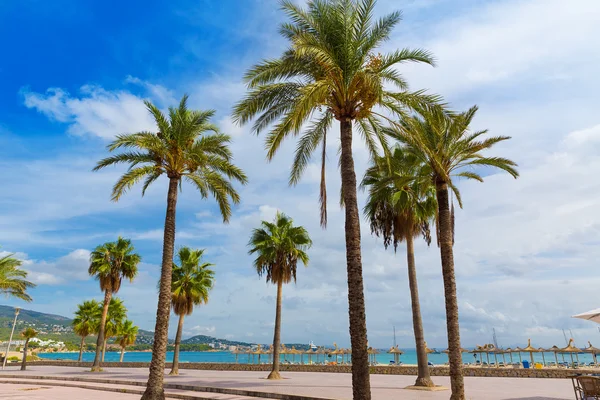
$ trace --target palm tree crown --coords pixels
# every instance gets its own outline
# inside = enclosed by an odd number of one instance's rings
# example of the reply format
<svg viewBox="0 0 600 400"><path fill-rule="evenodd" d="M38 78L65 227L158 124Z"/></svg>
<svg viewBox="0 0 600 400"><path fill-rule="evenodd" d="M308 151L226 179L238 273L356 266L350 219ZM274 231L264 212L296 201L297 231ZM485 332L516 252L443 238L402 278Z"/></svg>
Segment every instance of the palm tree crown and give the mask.
<svg viewBox="0 0 600 400"><path fill-rule="evenodd" d="M386 140L378 128L381 115L373 111L374 106L393 113L404 114L407 108L437 101L437 96L427 96L422 91L408 92L408 85L395 68L399 64L407 62L421 62L434 65L433 57L427 51L404 49L383 55L376 52L378 47L388 39L392 30L401 18L401 12L394 12L374 22L375 0L308 0L308 9L303 9L290 0L285 0L280 4L291 21L281 25L280 32L289 42L290 46L280 58L263 61L248 71L245 77L249 91L248 95L235 106L233 116L242 125L259 115L252 128L258 134L274 124L266 138L267 158L272 159L285 137L298 135L307 126L298 143L290 177L290 184L298 183L315 150L321 145L321 223L325 227L327 218L325 181L326 135L334 119L341 121L356 121L366 143L373 156L377 153L378 143L385 146Z"/></svg>
<svg viewBox="0 0 600 400"><path fill-rule="evenodd" d="M137 274L137 266L142 259L137 253L133 253L134 249L130 240L119 237L116 242L109 242L99 246L90 254L90 266L88 270L89 274L95 276L99 282L101 290L116 293L120 290L121 281L124 277L132 282Z"/></svg>
<svg viewBox="0 0 600 400"><path fill-rule="evenodd" d="M127 316L127 309L124 304L122 300L118 298L111 298L108 308L107 318L105 326L105 339L117 336L121 326L123 322Z"/></svg>
<svg viewBox="0 0 600 400"><path fill-rule="evenodd" d="M435 191L430 182L413 178L421 175L424 165L419 159L408 153L401 147L397 147L391 152L390 157L380 157L374 160L373 164L367 171L360 186L369 190L369 195L364 211L370 222L371 231L378 236L382 236L386 249L391 243L397 249L398 243L406 239L410 234L413 238L422 235L428 245L431 241L429 222L436 216L437 204Z"/></svg>
<svg viewBox="0 0 600 400"><path fill-rule="evenodd" d="M138 331L138 327L133 325L133 322L130 320L125 320L120 327L117 333L118 341L120 347L125 348L134 344L135 344L137 336Z"/></svg>
<svg viewBox="0 0 600 400"><path fill-rule="evenodd" d="M213 286L214 282L214 271L210 268L213 264L201 261L204 251L201 249L193 250L188 247L183 247L178 251L179 265L174 264L172 277L172 308L176 315L191 315L194 305L199 305L208 302L209 293Z"/></svg>
<svg viewBox="0 0 600 400"><path fill-rule="evenodd" d="M125 192L143 179L144 181L142 193L163 174L172 179L180 180L184 178L199 190L203 198L212 195L218 203L224 220L228 220L231 214L230 200L237 204L241 199L229 180L233 179L245 184L247 179L244 173L236 166L232 164L232 154L228 147L230 136L219 132L218 128L209 121L215 114L214 110L196 111L187 109L187 95L182 98L178 108L171 107L167 117L152 103L146 101L146 106L155 119L159 133L143 132L119 135L108 147L111 152L121 148L130 150L101 160L93 170L98 170L108 166L122 163L129 164L129 169L114 186L112 199L117 202ZM206 132L214 132L210 136Z"/></svg>
<svg viewBox="0 0 600 400"><path fill-rule="evenodd" d="M101 315L102 313L102 304L95 300L89 300L79 304L72 323L73 331L78 335L84 337L97 333Z"/></svg>
<svg viewBox="0 0 600 400"><path fill-rule="evenodd" d="M26 280L28 272L19 268L22 264L22 261L13 257L13 253L0 257L0 294L5 294L9 296L15 297L28 302L32 301L31 296L27 293L27 289L35 287L35 284Z"/></svg>
<svg viewBox="0 0 600 400"><path fill-rule="evenodd" d="M267 282L278 283L288 283L296 280L297 264L300 260L304 265L308 264L309 258L306 250L313 244L305 228L301 226L293 226L293 219L278 211L274 222L261 221L262 228L253 230L249 243L250 249L249 254L257 254L254 265L259 276L265 274Z"/></svg>
<svg viewBox="0 0 600 400"><path fill-rule="evenodd" d="M406 151L428 166L424 171L434 184L447 184L455 195L460 207L462 207L462 200L459 191L453 181L453 177L473 179L483 183L483 177L473 168L484 167L498 168L507 172L516 179L519 175L516 163L508 159L500 157L486 157L481 153L496 144L511 138L507 136L498 136L481 139L488 131L484 130L472 132L468 129L478 109L476 105L465 112L456 114L444 112L441 108L435 107L422 114L403 119L395 125L391 135L406 145Z"/></svg>
<svg viewBox="0 0 600 400"><path fill-rule="evenodd" d="M20 335L21 337L27 341L37 336L38 332L33 328L30 327L26 328L20 333Z"/></svg>

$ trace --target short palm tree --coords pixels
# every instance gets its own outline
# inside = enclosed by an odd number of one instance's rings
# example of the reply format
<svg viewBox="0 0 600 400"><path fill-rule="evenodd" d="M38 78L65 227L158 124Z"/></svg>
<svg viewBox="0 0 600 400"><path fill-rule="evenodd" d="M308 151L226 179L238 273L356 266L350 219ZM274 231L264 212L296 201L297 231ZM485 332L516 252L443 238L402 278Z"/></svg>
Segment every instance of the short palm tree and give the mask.
<svg viewBox="0 0 600 400"><path fill-rule="evenodd" d="M506 136L483 138L487 130L471 132L469 126L478 108L475 106L465 112L456 114L446 112L440 108L434 107L418 116L403 119L394 126L392 135L406 145L406 151L429 167L425 170L431 183L435 188L438 207L437 211L439 228L438 241L440 248L446 308L452 400L464 400L464 382L462 374L462 357L460 347L458 308L454 267L453 246L454 241L453 226L449 202L449 187L454 194L460 207L463 207L460 194L452 178L464 178L484 182L478 168L498 168L517 178L516 162L500 157L487 157L482 153L498 143L510 139Z"/></svg>
<svg viewBox="0 0 600 400"><path fill-rule="evenodd" d="M179 357L179 351L184 320L185 315L191 315L195 306L208 303L209 293L214 284L214 271L210 268L214 264L203 262L202 257L205 250L199 249L192 250L188 247L183 247L178 251L179 265L174 263L172 277L172 298L171 302L174 313L179 316L178 326L176 335L172 368L170 375L178 375Z"/></svg>
<svg viewBox="0 0 600 400"><path fill-rule="evenodd" d="M378 236L382 236L385 248L392 244L396 252L398 242L406 241L406 249L409 283L418 366L418 375L415 386L423 386L430 387L434 386L433 382L430 377L420 307L414 252L414 246L413 239L421 235L429 245L431 240L429 223L435 218L437 207L435 192L428 181L413 179L420 175L424 165L416 158L405 153L402 148L396 147L389 157L383 157L375 159L372 166L368 169L360 186L369 190L369 195L365 209L365 214L370 222L371 231Z"/></svg>
<svg viewBox="0 0 600 400"><path fill-rule="evenodd" d="M273 361L272 370L267 379L281 379L279 371L280 358L281 316L282 294L282 285L292 281L296 282L297 265L300 260L307 267L309 259L306 251L312 244L309 234L304 227L293 225L293 220L284 214L278 212L273 222L262 221L260 229L254 229L248 244L251 248L248 254L256 254L254 265L259 276L266 275L266 281L277 285L276 313L273 344Z"/></svg>
<svg viewBox="0 0 600 400"><path fill-rule="evenodd" d="M97 300L89 300L79 304L72 323L73 330L81 339L80 350L78 360L80 362L82 361L83 351L85 343L85 339L89 336L98 332L102 311L102 306Z"/></svg>
<svg viewBox="0 0 600 400"><path fill-rule="evenodd" d="M375 0L310 0L306 9L299 7L291 0L283 0L281 6L291 21L281 25L280 32L289 41L289 48L277 59L266 60L250 69L245 76L248 88L248 95L234 107L234 120L243 125L258 116L252 128L257 134L269 129L266 139L267 159L272 159L285 138L300 135L290 177L290 185L298 183L314 152L321 146L321 188L320 193L321 223L324 227L327 221L325 171L327 134L331 129L334 119L340 123L340 159L342 199L345 209L345 229L350 329L353 359L352 366L354 399L370 400L369 363L360 241L360 220L357 199L357 186L352 147L353 127L355 123L372 156L378 152L378 145L386 148L386 139L379 128L380 119L385 117L374 109L403 114L412 107L425 105L438 100L436 96L427 96L422 92L409 92L405 81L395 67L406 62L419 62L433 64L432 56L426 51L405 49L382 55L377 48L388 39L393 28L401 19L401 12L395 12L374 21Z"/></svg>
<svg viewBox="0 0 600 400"><path fill-rule="evenodd" d="M22 261L15 258L13 253L0 257L0 294L15 297L28 302L32 301L31 296L27 293L27 289L35 287L35 284L26 280L28 272L19 268L22 264Z"/></svg>
<svg viewBox="0 0 600 400"><path fill-rule="evenodd" d="M106 319L104 340L102 346L102 354L101 361L104 362L107 344L108 340L118 335L122 325L127 316L127 310L122 300L117 298L112 298L109 305L108 310L107 319Z"/></svg>
<svg viewBox="0 0 600 400"><path fill-rule="evenodd" d="M241 199L232 184L232 180L245 184L247 179L243 171L232 163L232 155L229 148L230 136L221 133L209 120L214 116L214 110L202 111L194 111L187 108L187 96L184 96L177 108L171 106L167 118L153 103L145 102L157 125L158 132L142 132L120 135L108 146L109 151L127 148L127 151L101 160L94 169L98 170L112 165L129 164L129 169L113 187L112 199L117 202L124 193L140 181L144 180L142 193L161 176L166 175L169 180L166 215L164 229L162 263L157 315L150 371L147 387L142 399L147 400L164 399L163 375L168 339L168 330L171 300L171 285L175 235L175 222L177 199L177 189L184 179L197 188L203 198L214 197L219 205L224 222L228 221L231 215L231 202L237 204Z"/></svg>
<svg viewBox="0 0 600 400"><path fill-rule="evenodd" d="M138 327L133 325L133 322L129 320L125 320L119 327L117 334L117 342L121 348L120 362L123 362L124 354L126 348L131 345L135 344L138 332Z"/></svg>
<svg viewBox="0 0 600 400"><path fill-rule="evenodd" d="M103 347L105 340L105 328L112 295L118 292L121 286L122 279L128 279L131 283L137 274L137 267L141 260L141 258L134 250L130 240L119 237L116 242L109 242L99 246L90 254L90 266L88 270L90 276L94 276L100 282L100 289L105 293L102 312L99 326L95 359L92 367L92 371L100 371L100 353Z"/></svg>
<svg viewBox="0 0 600 400"><path fill-rule="evenodd" d="M22 371L26 370L27 355L29 342L32 338L36 337L38 333L34 328L28 327L22 331L20 335L25 341L23 352L23 356L21 368Z"/></svg>

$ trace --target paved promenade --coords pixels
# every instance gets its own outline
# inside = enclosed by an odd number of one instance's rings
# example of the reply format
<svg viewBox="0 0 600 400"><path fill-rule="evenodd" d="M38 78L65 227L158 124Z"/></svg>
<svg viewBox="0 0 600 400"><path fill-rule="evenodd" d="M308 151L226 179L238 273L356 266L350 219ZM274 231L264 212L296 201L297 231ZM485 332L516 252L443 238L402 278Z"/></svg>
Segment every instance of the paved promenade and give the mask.
<svg viewBox="0 0 600 400"><path fill-rule="evenodd" d="M193 370L181 370L181 375L176 377L166 376L165 381L169 383L246 390L262 392L281 393L322 398L347 400L351 399L351 378L350 374L328 373L309 373L287 372L281 374L285 379L278 381L267 381L265 372L240 372ZM575 398L570 380L514 378L491 378L465 377L467 398L471 400L565 400ZM0 372L0 380L8 381L19 379L6 376L42 376L58 378L74 377L88 379L107 379L123 382L145 382L147 378L147 369L128 368L108 368L102 373L90 373L85 368L65 367L33 366L23 373L13 366ZM35 388L46 387L47 389L24 391L19 389L27 388L19 380L19 385L0 383L0 398L19 399L61 399L68 398L87 399L108 398L121 400L139 398L139 395L114 393L107 394L100 391L44 385L42 381L33 381L31 387ZM373 400L440 400L449 398L450 391L427 392L402 389L414 382L414 377L406 376L371 375ZM209 393L198 393L198 396L217 399L250 399L244 396L220 395ZM448 387L450 380L446 377L434 377L434 383ZM117 388L119 384L104 385ZM144 389L138 386L138 390Z"/></svg>

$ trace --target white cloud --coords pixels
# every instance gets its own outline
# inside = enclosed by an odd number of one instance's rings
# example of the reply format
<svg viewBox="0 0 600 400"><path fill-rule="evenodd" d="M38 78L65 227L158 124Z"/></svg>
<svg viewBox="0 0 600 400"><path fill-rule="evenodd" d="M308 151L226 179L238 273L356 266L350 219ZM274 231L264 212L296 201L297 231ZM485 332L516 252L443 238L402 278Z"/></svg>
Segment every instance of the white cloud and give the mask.
<svg viewBox="0 0 600 400"><path fill-rule="evenodd" d="M37 284L42 285L53 285L62 284L71 281L78 281L90 279L88 272L90 251L83 249L77 249L64 256L52 261L38 260L29 260L26 254L18 253L16 256L23 262L22 268L28 271L28 279Z"/></svg>
<svg viewBox="0 0 600 400"><path fill-rule="evenodd" d="M536 345L561 344L563 327L572 330L579 344L595 333L595 326L569 318L572 314L598 307L594 303L599 282L595 264L600 255L600 215L596 206L600 201L600 187L594 179L600 174L600 163L597 158L599 78L590 72L599 59L599 50L580 37L597 37L598 3L583 0L574 5L556 1L505 1L486 4L475 2L472 9L454 13L413 30L416 21L405 20L406 27L390 41L389 46L423 46L436 53L439 68L402 66L413 88L427 87L444 95L458 107L479 103L482 108L474 123L477 128L489 128L492 134L509 134L514 138L493 152L517 160L522 177L516 181L504 174L488 175L484 184L459 181L466 209L457 211L455 257L463 343L467 346L490 341L494 327L502 343L523 345L529 336L536 336ZM269 342L274 304L263 299L275 296L275 288L256 276L246 245L249 233L264 219L271 220L277 210L282 210L308 229L314 241L309 268L298 270L298 284L284 287L283 341L348 344L347 288L343 223L345 214L338 207L339 177L336 160L337 136L330 135L327 175L329 198L329 226L325 232L319 227L318 206L319 165L313 160L301 185L289 189L287 179L295 142L290 139L271 163L266 164L263 140L232 124L227 116L233 103L245 93L238 70L235 76L217 76L202 82L180 82L180 86L193 88L190 100L194 107L217 108L220 127L235 137L232 146L236 162L249 174L251 184L241 189L242 203L227 226L222 224L217 213L205 209L212 201L200 203L196 193L184 188L178 219L178 243L207 248L206 259L216 264L217 280L209 303L185 318L189 334L229 332L234 338ZM107 197L116 175L82 173L92 167L82 161L73 168L62 159L36 163L30 171L22 165L13 166L2 183L15 203L35 204L16 216L8 215L10 226L36 226L36 232L45 232L38 222L96 214L122 222ZM397 327L401 346L412 345L410 307L404 249L384 251L381 241L371 237L367 222L362 222L362 243L369 337L374 346L389 346L393 324ZM69 125L71 133L88 133L108 139L118 132L105 126L122 126L122 130L138 130L147 117L139 97L123 90L109 91L95 87L74 97L57 88L43 94L25 93L26 105ZM443 291L438 248L425 246L420 240L416 242L416 258L426 338L431 346L442 347L446 339ZM122 294L143 326L152 329L156 302L156 268L149 269L146 281L125 287ZM154 197L142 199L130 195L120 207L164 214L164 189ZM171 92L134 78L127 78L165 101L170 100ZM355 162L359 179L368 158L357 134ZM138 233L136 239L161 239L162 227ZM37 280L53 279L40 270ZM7 228L3 240L16 235ZM148 251L158 258L158 247ZM171 337L177 322L171 319ZM44 203L39 203L39 192L44 193ZM36 190L22 187L25 181ZM358 194L362 206L366 195Z"/></svg>
<svg viewBox="0 0 600 400"><path fill-rule="evenodd" d="M38 93L27 90L22 90L25 105L38 111L57 121L69 124L68 132L75 135L91 135L106 139L111 139L118 134L129 133L146 130L155 130L155 123L143 103L143 99L127 91L108 91L101 87L92 85L81 86L79 96L72 96L60 88L50 88L44 93ZM159 93L163 99L166 93ZM160 90L155 88L153 94Z"/></svg>

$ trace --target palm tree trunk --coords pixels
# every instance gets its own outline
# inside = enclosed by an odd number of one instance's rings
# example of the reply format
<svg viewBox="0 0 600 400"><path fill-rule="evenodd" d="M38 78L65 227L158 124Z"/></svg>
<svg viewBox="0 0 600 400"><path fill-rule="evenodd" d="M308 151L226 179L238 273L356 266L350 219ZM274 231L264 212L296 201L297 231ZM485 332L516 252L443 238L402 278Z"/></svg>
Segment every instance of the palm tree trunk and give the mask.
<svg viewBox="0 0 600 400"><path fill-rule="evenodd" d="M102 354L101 361L104 362L106 350L106 346L107 344L108 338L105 338L102 349Z"/></svg>
<svg viewBox="0 0 600 400"><path fill-rule="evenodd" d="M93 372L97 372L101 371L100 362L100 354L104 341L104 334L109 304L113 293L106 289L105 295L102 314L99 329L96 347L96 352L94 360L91 371Z"/></svg>
<svg viewBox="0 0 600 400"><path fill-rule="evenodd" d="M121 363L123 362L125 347L122 347L121 351L120 358L119 362Z"/></svg>
<svg viewBox="0 0 600 400"><path fill-rule="evenodd" d="M26 369L27 356L29 339L26 339L24 346L22 363L21 368L22 371L25 371Z"/></svg>
<svg viewBox="0 0 600 400"><path fill-rule="evenodd" d="M353 400L371 400L366 319L362 269L360 223L357 199L357 187L352 150L352 120L341 120L340 124L341 134L341 170L342 192L345 210L345 232L348 286L349 318L349 324L352 352L352 374Z"/></svg>
<svg viewBox="0 0 600 400"><path fill-rule="evenodd" d="M165 361L168 339L168 330L171 301L171 290L172 270L175 236L175 228L177 196L177 190L179 178L170 177L167 201L167 207L164 230L162 263L159 295L152 356L148 381L146 390L141 399L144 400L165 400L163 384L164 376Z"/></svg>
<svg viewBox="0 0 600 400"><path fill-rule="evenodd" d="M177 332L176 334L174 350L173 361L172 369L169 375L178 375L179 353L180 345L185 314L181 314L179 319Z"/></svg>
<svg viewBox="0 0 600 400"><path fill-rule="evenodd" d="M460 336L458 314L458 307L454 267L453 250L453 237L449 205L448 192L448 184L441 182L436 182L436 192L438 204L438 214L440 229L440 248L445 297L448 341L450 371L451 389L452 392L450 400L465 400L464 387L464 382L462 372L462 356L460 347Z"/></svg>
<svg viewBox="0 0 600 400"><path fill-rule="evenodd" d="M273 345L273 359L272 370L267 379L277 380L281 378L279 370L280 363L281 321L282 293L282 281L280 280L277 284L277 288L276 311L274 332Z"/></svg>
<svg viewBox="0 0 600 400"><path fill-rule="evenodd" d="M410 290L414 332L416 347L418 367L418 376L415 383L415 386L433 387L434 385L430 377L424 337L420 306L416 270L414 255L414 245L412 232L409 232L406 239L407 249L407 258L409 285Z"/></svg>
<svg viewBox="0 0 600 400"><path fill-rule="evenodd" d="M85 343L85 336L82 336L80 347L80 350L78 358L78 362L82 362L83 350Z"/></svg>

